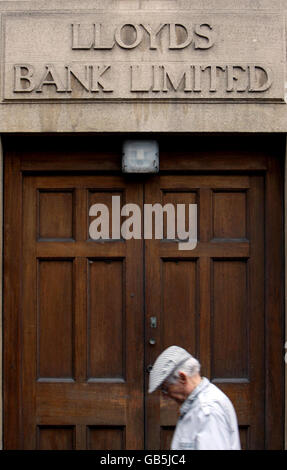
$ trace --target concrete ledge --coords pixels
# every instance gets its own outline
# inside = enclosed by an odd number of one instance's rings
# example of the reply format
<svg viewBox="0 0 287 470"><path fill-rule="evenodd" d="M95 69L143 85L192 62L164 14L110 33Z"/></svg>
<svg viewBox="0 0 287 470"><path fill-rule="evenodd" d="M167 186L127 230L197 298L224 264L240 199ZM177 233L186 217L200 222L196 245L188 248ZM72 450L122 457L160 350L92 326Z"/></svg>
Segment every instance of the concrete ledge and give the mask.
<svg viewBox="0 0 287 470"><path fill-rule="evenodd" d="M33 0L29 1L25 0L7 0L5 1L0 1L0 10L5 11L14 10L61 10L72 9L85 10L89 9L122 10L126 9L130 10L141 9L145 10L152 9L189 10L187 9L214 10L237 10L279 10L287 8L287 4L286 0L272 0L272 6L270 0L257 0L255 3L254 0L162 0L80 0Z"/></svg>
<svg viewBox="0 0 287 470"><path fill-rule="evenodd" d="M236 103L232 104L220 103L140 103L136 102L128 103L115 102L112 106L109 102L101 103L89 103L74 103L18 104L14 103L0 106L0 133L30 133L53 132L61 133L68 132L82 133L89 132L206 132L283 133L287 133L287 104Z"/></svg>

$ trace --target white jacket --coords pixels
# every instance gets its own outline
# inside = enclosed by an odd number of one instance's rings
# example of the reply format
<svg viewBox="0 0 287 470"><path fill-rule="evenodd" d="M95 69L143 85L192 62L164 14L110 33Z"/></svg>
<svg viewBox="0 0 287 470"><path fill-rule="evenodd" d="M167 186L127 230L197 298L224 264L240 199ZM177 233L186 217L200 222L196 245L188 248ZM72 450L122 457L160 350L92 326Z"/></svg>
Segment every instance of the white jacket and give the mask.
<svg viewBox="0 0 287 470"><path fill-rule="evenodd" d="M180 416L173 437L171 447L172 450L241 450L236 413L232 404L228 397L217 387L211 383L207 378L203 378L201 382L193 391L184 402L180 409Z"/></svg>

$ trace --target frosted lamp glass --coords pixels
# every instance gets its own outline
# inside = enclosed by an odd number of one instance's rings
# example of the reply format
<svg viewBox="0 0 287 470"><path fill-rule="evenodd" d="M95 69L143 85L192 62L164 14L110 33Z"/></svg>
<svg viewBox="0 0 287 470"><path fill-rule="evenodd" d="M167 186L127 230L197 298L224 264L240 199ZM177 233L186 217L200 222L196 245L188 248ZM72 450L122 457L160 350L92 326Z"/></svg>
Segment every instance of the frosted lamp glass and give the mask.
<svg viewBox="0 0 287 470"><path fill-rule="evenodd" d="M159 170L159 149L158 142L154 140L143 140L145 141L137 140L128 140L123 143L122 166L122 171L125 173L157 173Z"/></svg>

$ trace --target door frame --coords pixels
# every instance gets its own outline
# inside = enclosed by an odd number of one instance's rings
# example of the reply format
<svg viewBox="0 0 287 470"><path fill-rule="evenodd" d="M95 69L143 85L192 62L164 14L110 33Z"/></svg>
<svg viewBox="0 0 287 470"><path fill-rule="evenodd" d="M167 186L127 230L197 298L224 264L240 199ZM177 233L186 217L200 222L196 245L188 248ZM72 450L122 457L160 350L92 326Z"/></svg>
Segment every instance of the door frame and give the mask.
<svg viewBox="0 0 287 470"><path fill-rule="evenodd" d="M265 437L265 450L284 449L284 365L282 345L284 341L284 230L283 221L284 193L284 170L285 138L270 136L266 138L271 141L267 163L265 178L266 197L265 202L265 265L266 269L265 286L265 358L266 376L265 399L266 414ZM21 313L20 309L22 256L21 238L17 235L21 232L23 223L21 210L22 204L22 180L24 172L29 172L29 168L22 165L19 157L23 149L29 149L29 142L35 142L30 138L17 138L21 143L14 147L15 137L4 139L4 231L3 270L3 348L4 436L4 448L15 449L22 449L21 402L21 348L12 347L8 348L7 345L17 345L21 339ZM46 138L40 136L37 140L39 147L39 154L44 146L43 140ZM13 184L8 187L7 181L13 179ZM254 136L255 141L261 137ZM125 136L120 136L121 142ZM183 138L178 136L178 142ZM78 136L80 140L86 138ZM272 312L279 312L275 316Z"/></svg>

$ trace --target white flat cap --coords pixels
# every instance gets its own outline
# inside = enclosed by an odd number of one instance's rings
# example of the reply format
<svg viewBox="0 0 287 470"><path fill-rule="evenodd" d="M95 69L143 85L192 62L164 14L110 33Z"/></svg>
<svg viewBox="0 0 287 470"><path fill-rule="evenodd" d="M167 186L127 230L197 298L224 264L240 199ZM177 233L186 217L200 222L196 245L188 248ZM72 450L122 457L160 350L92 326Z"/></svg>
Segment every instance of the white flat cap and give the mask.
<svg viewBox="0 0 287 470"><path fill-rule="evenodd" d="M183 363L188 359L192 357L192 355L182 348L178 346L170 346L161 353L156 360L150 373L149 380L149 393L151 393L157 389L175 369Z"/></svg>

